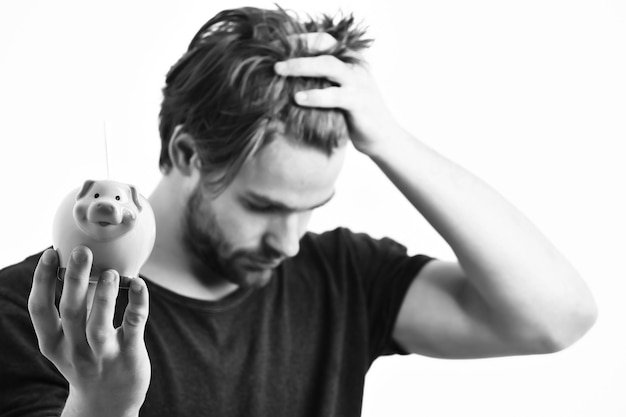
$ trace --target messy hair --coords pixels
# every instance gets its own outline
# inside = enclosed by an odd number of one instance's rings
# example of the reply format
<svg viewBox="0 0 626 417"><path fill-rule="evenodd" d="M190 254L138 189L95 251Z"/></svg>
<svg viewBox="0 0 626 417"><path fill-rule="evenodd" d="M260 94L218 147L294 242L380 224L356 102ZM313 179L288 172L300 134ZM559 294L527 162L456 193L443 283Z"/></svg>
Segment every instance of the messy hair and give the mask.
<svg viewBox="0 0 626 417"><path fill-rule="evenodd" d="M300 107L295 102L292 96L298 91L328 87L334 84L325 78L279 76L274 71L274 63L296 57L307 57L327 54L349 63L359 62L355 52L368 47L372 40L362 38L366 32L357 25L352 15L335 18L325 15L316 19L309 17L303 20L283 9L271 10L247 7L222 11L202 26L192 40L187 51L167 74L160 114L160 134L162 146L159 163L163 172L169 172L172 166L168 150L168 146L177 126L193 138L203 169L211 174L213 186L224 187L232 180L247 159L279 134L295 142L312 146L330 154L349 133L343 110ZM325 32L336 38L336 44L323 51L309 49L305 41L297 35L312 32Z"/></svg>

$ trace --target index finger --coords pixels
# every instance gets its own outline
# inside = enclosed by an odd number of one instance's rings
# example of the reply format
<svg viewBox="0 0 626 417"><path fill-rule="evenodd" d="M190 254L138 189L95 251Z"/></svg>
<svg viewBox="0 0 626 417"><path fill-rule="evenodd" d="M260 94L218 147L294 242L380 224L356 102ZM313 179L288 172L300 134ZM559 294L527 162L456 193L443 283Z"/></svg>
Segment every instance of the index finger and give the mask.
<svg viewBox="0 0 626 417"><path fill-rule="evenodd" d="M58 258L55 250L49 248L41 256L34 272L32 286L28 301L28 308L34 328L38 338L41 350L44 350L52 343L60 333L60 322L58 312L54 304L55 300L56 277L58 265Z"/></svg>
<svg viewBox="0 0 626 417"><path fill-rule="evenodd" d="M318 52L324 51L330 49L336 45L337 41L333 36L326 32L311 32L302 34L292 35L292 36L305 42L307 49Z"/></svg>
<svg viewBox="0 0 626 417"><path fill-rule="evenodd" d="M276 73L285 76L314 77L321 77L340 84L347 78L349 69L346 63L331 55L321 55L314 57L306 57L292 58L285 61L277 62L274 67Z"/></svg>

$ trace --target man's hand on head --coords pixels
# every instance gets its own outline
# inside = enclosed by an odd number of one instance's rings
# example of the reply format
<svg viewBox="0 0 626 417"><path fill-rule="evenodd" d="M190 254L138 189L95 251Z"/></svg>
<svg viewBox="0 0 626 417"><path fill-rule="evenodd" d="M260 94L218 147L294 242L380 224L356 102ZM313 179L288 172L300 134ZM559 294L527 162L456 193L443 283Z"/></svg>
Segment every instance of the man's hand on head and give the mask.
<svg viewBox="0 0 626 417"><path fill-rule="evenodd" d="M347 114L351 138L355 148L368 155L374 154L378 148L384 146L384 141L401 129L387 107L367 64L358 53L354 52L359 58L358 63L347 63L332 55L321 55L313 57L306 57L294 58L275 64L276 73L283 76L302 77L318 77L325 78L333 82L336 86L319 89L306 90L296 93L294 99L300 105L306 107L331 108L339 108L345 110ZM329 34L324 32L303 34L299 36L306 42L309 49L322 52L330 50L336 42L335 38Z"/></svg>

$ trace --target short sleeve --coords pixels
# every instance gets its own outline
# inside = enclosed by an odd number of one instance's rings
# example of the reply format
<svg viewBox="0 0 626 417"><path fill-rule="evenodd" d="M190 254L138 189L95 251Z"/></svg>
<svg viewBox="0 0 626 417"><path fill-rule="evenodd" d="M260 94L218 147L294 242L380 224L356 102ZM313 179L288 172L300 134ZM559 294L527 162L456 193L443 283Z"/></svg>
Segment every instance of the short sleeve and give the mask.
<svg viewBox="0 0 626 417"><path fill-rule="evenodd" d="M392 335L397 317L409 287L425 264L434 258L424 255L409 255L406 247L390 238L375 239L365 233L355 233L342 227L325 234L333 243L333 254L335 266L345 279L354 281L362 290L367 318L370 362L380 355L407 354L393 339Z"/></svg>

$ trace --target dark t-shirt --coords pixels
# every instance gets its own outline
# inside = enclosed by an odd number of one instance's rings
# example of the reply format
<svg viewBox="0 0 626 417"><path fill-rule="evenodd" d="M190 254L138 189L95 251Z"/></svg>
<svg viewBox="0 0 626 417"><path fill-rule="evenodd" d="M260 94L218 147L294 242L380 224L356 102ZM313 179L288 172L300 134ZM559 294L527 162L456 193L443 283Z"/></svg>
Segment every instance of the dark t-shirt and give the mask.
<svg viewBox="0 0 626 417"><path fill-rule="evenodd" d="M201 301L176 294L153 283L146 276L150 297L150 312L145 338L152 368L152 376L146 400L141 410L140 416L218 416L222 417L289 416L360 416L365 374L377 356L403 352L392 340L391 333L406 290L420 269L430 258L421 255L409 257L404 247L389 239L375 240L363 234L355 234L343 228L319 235L308 232L302 240L299 254L281 265L268 285L259 289L238 290L218 302ZM52 364L40 354L27 309L27 300L38 255L0 271L0 416L48 416L61 413L67 394L67 383ZM119 325L128 296L123 289L119 295L115 323ZM57 287L57 303L60 295L61 282Z"/></svg>

